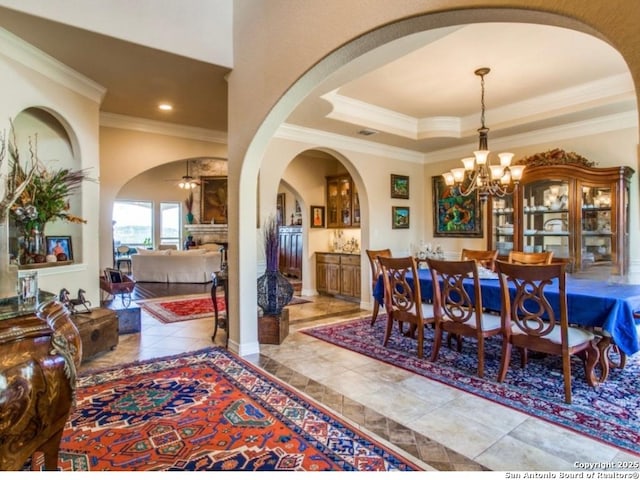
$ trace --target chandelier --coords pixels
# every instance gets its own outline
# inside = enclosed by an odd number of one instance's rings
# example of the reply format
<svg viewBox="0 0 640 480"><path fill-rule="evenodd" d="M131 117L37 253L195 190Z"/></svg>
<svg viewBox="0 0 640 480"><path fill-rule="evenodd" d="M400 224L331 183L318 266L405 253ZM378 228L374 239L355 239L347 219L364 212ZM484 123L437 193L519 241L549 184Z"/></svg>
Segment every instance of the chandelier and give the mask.
<svg viewBox="0 0 640 480"><path fill-rule="evenodd" d="M197 184L197 183L193 177L189 175L189 162L187 159L187 164L186 169L187 167L186 175L183 176L178 184L179 188L184 189L190 190L196 188Z"/></svg>
<svg viewBox="0 0 640 480"><path fill-rule="evenodd" d="M489 160L488 139L489 128L485 126L484 77L490 72L490 68L480 68L473 72L481 78L481 127L477 130L479 134L479 149L473 152L475 156L462 159L464 167L456 168L443 174L446 186L455 186L461 196L467 196L476 191L483 202L490 196L502 197L512 194L516 186L521 179L525 166L521 165L511 165L513 153L498 153L500 164L492 165Z"/></svg>

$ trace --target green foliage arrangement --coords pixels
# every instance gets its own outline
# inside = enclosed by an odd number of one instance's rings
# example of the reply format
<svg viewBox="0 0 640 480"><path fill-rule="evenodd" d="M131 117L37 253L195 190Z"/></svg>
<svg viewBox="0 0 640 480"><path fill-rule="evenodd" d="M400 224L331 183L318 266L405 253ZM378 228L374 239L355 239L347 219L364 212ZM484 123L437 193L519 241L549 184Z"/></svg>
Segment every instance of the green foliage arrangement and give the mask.
<svg viewBox="0 0 640 480"><path fill-rule="evenodd" d="M12 140L9 144L9 150L12 160L7 192L14 192L8 209L17 228L26 240L37 234L43 234L46 223L57 220L73 223L86 223L85 219L70 213L69 197L80 189L82 182L88 178L86 170L73 170L69 168L50 169L37 157L37 135L28 138L30 157L25 166L22 164L15 140L12 126Z"/></svg>

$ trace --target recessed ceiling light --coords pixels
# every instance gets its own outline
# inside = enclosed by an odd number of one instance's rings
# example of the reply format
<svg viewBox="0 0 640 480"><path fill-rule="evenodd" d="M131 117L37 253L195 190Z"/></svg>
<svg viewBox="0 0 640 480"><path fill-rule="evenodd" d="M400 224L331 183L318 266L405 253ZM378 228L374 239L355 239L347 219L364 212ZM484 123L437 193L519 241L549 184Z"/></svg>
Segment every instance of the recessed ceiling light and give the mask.
<svg viewBox="0 0 640 480"><path fill-rule="evenodd" d="M162 103L158 105L158 108L163 111L171 111L173 108L171 104L166 103Z"/></svg>

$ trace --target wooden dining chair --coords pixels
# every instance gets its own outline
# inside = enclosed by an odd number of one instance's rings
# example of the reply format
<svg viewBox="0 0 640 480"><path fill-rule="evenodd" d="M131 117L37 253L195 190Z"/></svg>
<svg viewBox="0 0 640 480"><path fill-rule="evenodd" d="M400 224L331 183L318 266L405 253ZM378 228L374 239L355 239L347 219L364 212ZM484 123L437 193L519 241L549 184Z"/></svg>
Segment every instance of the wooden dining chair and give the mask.
<svg viewBox="0 0 640 480"><path fill-rule="evenodd" d="M538 265L551 264L553 257L553 251L539 252L532 252L510 251L508 258L508 262L517 264L526 265Z"/></svg>
<svg viewBox="0 0 640 480"><path fill-rule="evenodd" d="M433 292L433 313L435 320L435 336L431 356L431 361L436 361L442 342L442 336L444 332L459 337L471 337L476 338L477 342L478 365L477 370L479 378L484 376L484 339L501 333L501 319L499 315L484 312L482 304L481 288L478 273L478 265L476 260L452 261L429 259L427 261L432 278ZM464 285L464 279L473 278L472 296Z"/></svg>
<svg viewBox="0 0 640 480"><path fill-rule="evenodd" d="M480 265L492 271L494 270L494 263L497 258L498 254L498 250L477 250L465 249L463 248L461 252L461 256L460 260L464 261L467 260L475 260Z"/></svg>
<svg viewBox="0 0 640 480"><path fill-rule="evenodd" d="M377 257L391 257L392 253L390 249L383 249L379 250L365 250L370 263L371 271L372 293L375 288L381 273L381 268ZM371 325L373 325L376 321L379 309L379 301L374 297L373 313L372 314Z"/></svg>
<svg viewBox="0 0 640 480"><path fill-rule="evenodd" d="M571 355L578 355L584 363L586 381L591 387L596 385L594 367L599 359L599 353L593 332L568 324L565 264L560 263L545 265L520 265L496 260L496 267L499 277L501 296L501 309L503 342L501 364L497 380L502 383L506 377L510 362L512 345L521 350L521 367L525 368L527 361L527 350L562 356L565 402L571 404ZM556 281L558 285L558 301L554 302L559 309L559 316L556 313L544 289Z"/></svg>
<svg viewBox="0 0 640 480"><path fill-rule="evenodd" d="M382 272L384 287L384 303L387 314L387 323L383 345L386 346L390 337L394 322L399 322L399 331L402 332L402 327L405 322L410 325L410 331L416 332L417 340L417 358L423 358L424 340L424 327L435 322L433 315L433 305L422 303L422 297L416 261L413 257L378 257L378 258Z"/></svg>

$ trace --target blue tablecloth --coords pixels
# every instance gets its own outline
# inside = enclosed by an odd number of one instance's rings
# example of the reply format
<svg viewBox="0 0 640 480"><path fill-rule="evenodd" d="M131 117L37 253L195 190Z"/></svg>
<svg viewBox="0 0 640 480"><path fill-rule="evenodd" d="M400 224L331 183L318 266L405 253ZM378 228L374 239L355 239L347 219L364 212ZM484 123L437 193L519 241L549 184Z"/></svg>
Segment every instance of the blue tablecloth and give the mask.
<svg viewBox="0 0 640 480"><path fill-rule="evenodd" d="M618 284L611 284L607 282L575 278L567 276L567 300L568 314L570 323L588 327L598 327L603 329L626 355L632 355L640 350L640 320L634 318L634 312L640 312L640 285ZM483 308L500 312L501 305L499 279L481 279L481 286ZM418 273L420 282L421 292L424 300L431 301L433 293L430 270L422 269ZM545 290L549 299L552 304L558 304L557 299L558 292L557 284L548 286ZM383 305L384 289L381 277L377 283L373 293L375 298ZM473 284L470 278L469 285Z"/></svg>

